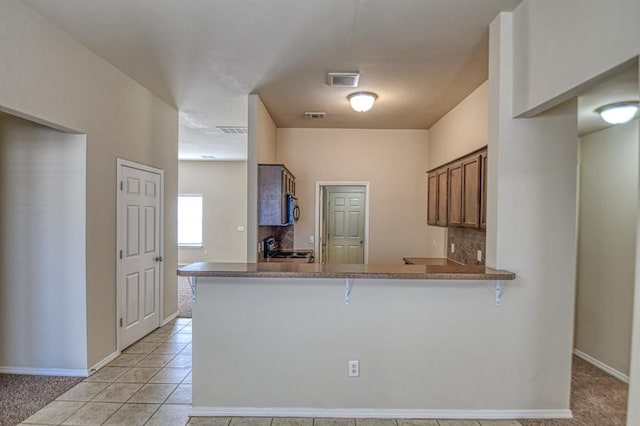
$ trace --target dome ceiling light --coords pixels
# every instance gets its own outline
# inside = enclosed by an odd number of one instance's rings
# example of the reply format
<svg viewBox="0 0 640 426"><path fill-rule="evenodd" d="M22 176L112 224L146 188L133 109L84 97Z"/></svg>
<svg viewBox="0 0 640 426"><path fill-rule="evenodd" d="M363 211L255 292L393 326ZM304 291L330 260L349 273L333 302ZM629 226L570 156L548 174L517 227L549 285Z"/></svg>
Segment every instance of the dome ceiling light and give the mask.
<svg viewBox="0 0 640 426"><path fill-rule="evenodd" d="M365 112L369 110L373 107L374 103L377 98L377 94L370 92L356 92L347 96L351 106L355 111L361 112Z"/></svg>
<svg viewBox="0 0 640 426"><path fill-rule="evenodd" d="M626 102L622 102L606 105L596 109L596 111L604 121L610 124L620 124L628 122L634 118L638 110L638 101L628 101Z"/></svg>

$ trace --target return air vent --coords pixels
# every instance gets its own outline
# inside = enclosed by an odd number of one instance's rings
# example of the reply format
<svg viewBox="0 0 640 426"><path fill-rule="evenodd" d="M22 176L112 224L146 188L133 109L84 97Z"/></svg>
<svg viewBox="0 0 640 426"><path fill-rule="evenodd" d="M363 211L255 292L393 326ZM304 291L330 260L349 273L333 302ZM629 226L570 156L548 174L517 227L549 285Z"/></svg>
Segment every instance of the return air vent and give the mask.
<svg viewBox="0 0 640 426"><path fill-rule="evenodd" d="M304 115L305 118L310 119L320 119L325 118L326 114L326 112L305 112Z"/></svg>
<svg viewBox="0 0 640 426"><path fill-rule="evenodd" d="M243 135L248 133L248 129L247 127L237 126L216 126L216 129L225 134L232 135Z"/></svg>
<svg viewBox="0 0 640 426"><path fill-rule="evenodd" d="M359 80L359 73L355 72L329 72L328 75L328 85L334 87L357 87Z"/></svg>
<svg viewBox="0 0 640 426"><path fill-rule="evenodd" d="M216 158L215 156L211 155L201 155L201 158L207 160L212 160Z"/></svg>

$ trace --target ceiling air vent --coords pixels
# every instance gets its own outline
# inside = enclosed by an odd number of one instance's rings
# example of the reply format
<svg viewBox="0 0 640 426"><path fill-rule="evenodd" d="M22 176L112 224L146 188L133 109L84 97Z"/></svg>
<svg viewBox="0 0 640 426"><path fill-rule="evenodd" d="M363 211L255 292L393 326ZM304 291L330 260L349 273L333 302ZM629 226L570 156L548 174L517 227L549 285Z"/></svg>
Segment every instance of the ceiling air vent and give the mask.
<svg viewBox="0 0 640 426"><path fill-rule="evenodd" d="M357 87L359 79L359 73L355 72L329 72L328 75L328 85L334 87Z"/></svg>
<svg viewBox="0 0 640 426"><path fill-rule="evenodd" d="M248 133L248 129L247 127L237 126L216 126L217 129L221 132L225 134L234 135L243 135Z"/></svg>
<svg viewBox="0 0 640 426"><path fill-rule="evenodd" d="M305 118L310 119L320 119L325 118L326 114L326 112L305 112L304 115Z"/></svg>

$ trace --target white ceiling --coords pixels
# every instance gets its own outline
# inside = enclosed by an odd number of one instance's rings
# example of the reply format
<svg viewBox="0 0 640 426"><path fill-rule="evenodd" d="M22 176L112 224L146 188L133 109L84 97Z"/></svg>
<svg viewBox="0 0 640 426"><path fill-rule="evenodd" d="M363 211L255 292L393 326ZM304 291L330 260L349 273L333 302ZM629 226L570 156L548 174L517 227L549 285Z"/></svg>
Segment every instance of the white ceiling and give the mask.
<svg viewBox="0 0 640 426"><path fill-rule="evenodd" d="M488 25L500 11L512 10L521 0L268 0L24 0L27 4L121 70L180 110L180 158L199 158L202 153L229 160L246 158L246 136L226 136L216 132L216 126L247 126L247 95L253 93L261 97L278 127L409 128L428 128L487 78ZM360 90L370 90L380 95L376 104L369 113L356 113L350 109L345 96L355 90L332 88L325 83L328 71L360 71ZM322 120L305 120L304 111L326 111L328 116Z"/></svg>

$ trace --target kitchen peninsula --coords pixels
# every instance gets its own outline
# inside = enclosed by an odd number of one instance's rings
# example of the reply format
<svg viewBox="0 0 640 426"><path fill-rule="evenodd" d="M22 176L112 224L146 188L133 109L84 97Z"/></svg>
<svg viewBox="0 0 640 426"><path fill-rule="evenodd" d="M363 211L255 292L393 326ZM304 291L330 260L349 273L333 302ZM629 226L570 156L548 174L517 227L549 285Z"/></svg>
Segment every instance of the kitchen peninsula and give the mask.
<svg viewBox="0 0 640 426"><path fill-rule="evenodd" d="M193 320L193 369L192 416L377 417L440 417L453 407L472 410L491 405L492 398L473 386L463 386L464 378L472 364L491 358L499 346L478 345L483 329L499 323L503 306L496 306L495 292L503 281L515 279L515 274L482 266L453 265L442 262L434 265L361 265L197 263L180 268L177 275L189 277L194 289ZM479 413L468 411L472 417Z"/></svg>

